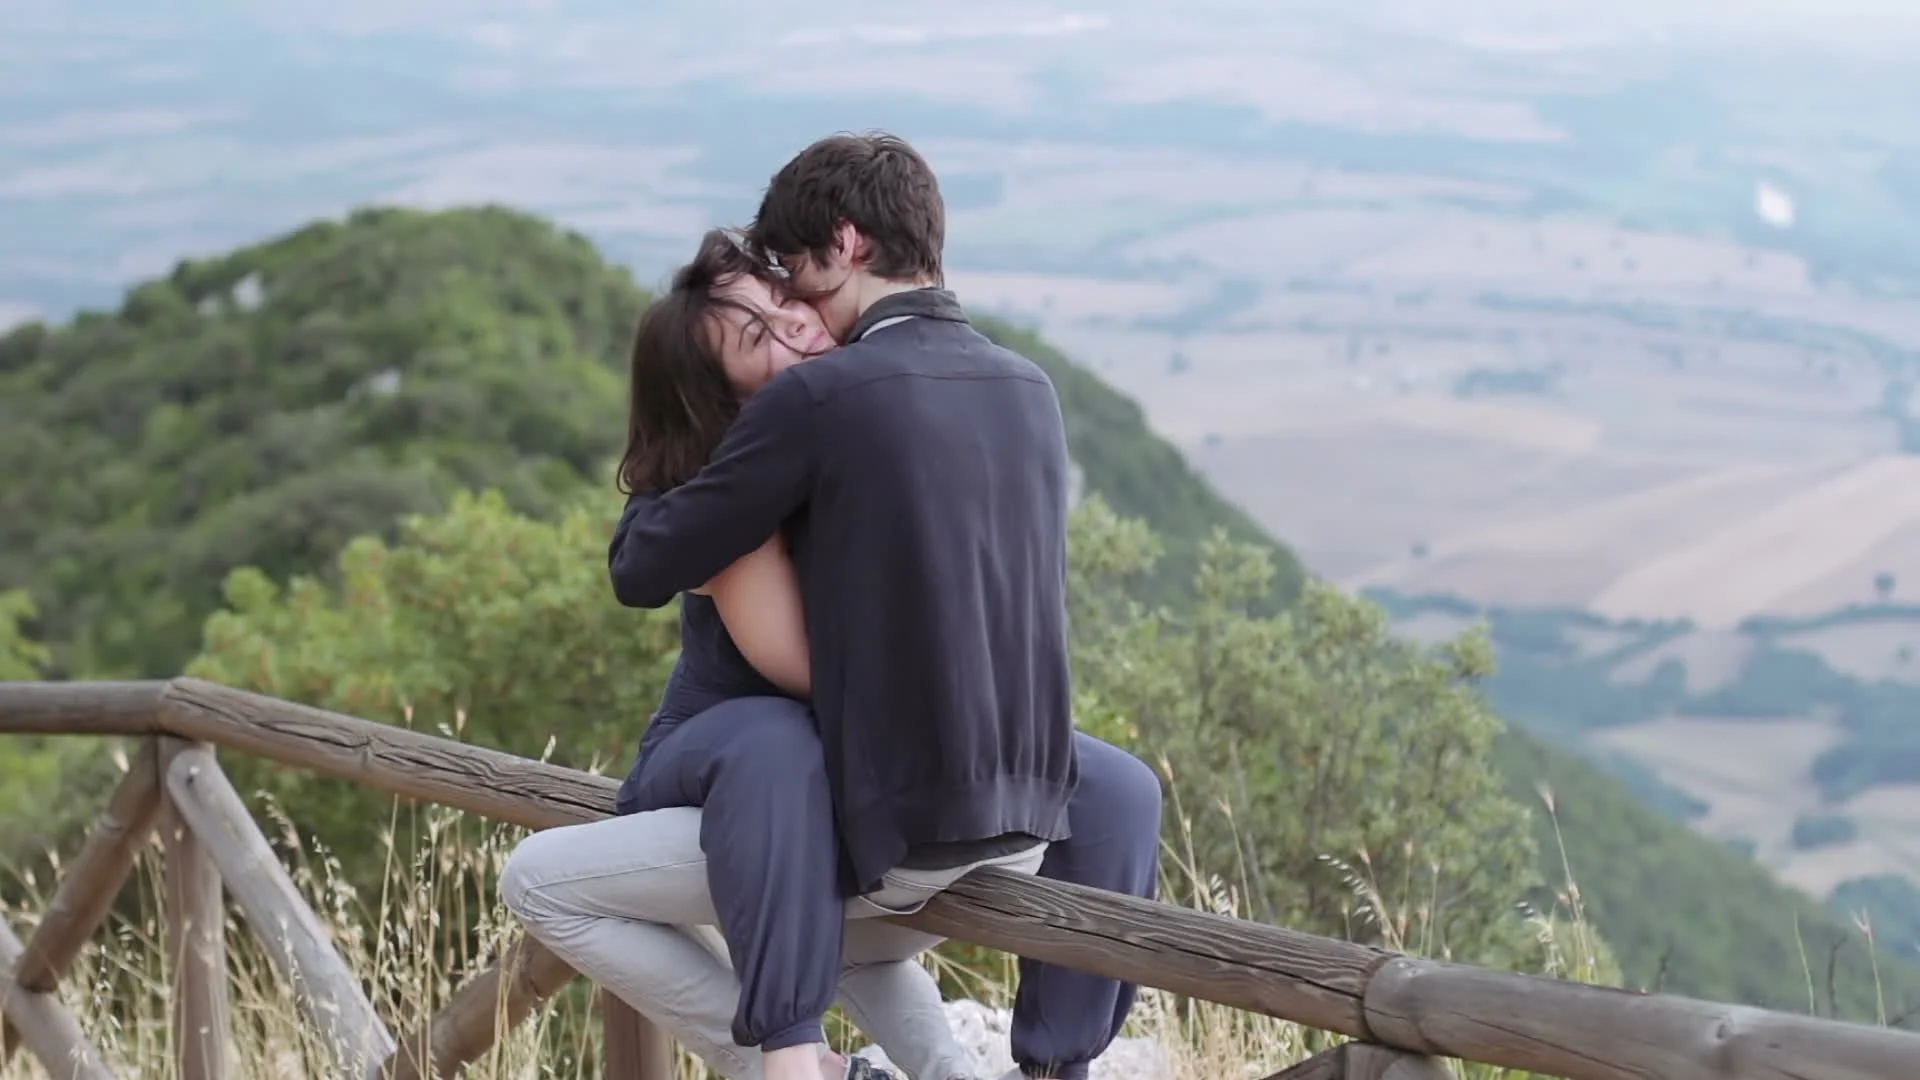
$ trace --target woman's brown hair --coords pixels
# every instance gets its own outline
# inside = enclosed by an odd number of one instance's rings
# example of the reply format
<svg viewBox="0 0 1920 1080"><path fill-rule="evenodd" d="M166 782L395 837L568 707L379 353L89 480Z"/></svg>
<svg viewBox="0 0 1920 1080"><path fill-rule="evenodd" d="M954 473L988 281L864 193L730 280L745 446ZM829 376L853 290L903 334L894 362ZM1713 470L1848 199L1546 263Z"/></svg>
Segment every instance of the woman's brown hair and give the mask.
<svg viewBox="0 0 1920 1080"><path fill-rule="evenodd" d="M694 258L675 273L667 290L653 301L638 322L630 355L628 442L619 466L618 487L624 493L666 490L685 482L708 461L739 409L738 395L727 377L720 352L724 310L742 311L750 320L761 321L761 312L740 301L715 295L716 288L740 274L768 278L769 271L750 256L737 233L720 228L707 231Z"/></svg>

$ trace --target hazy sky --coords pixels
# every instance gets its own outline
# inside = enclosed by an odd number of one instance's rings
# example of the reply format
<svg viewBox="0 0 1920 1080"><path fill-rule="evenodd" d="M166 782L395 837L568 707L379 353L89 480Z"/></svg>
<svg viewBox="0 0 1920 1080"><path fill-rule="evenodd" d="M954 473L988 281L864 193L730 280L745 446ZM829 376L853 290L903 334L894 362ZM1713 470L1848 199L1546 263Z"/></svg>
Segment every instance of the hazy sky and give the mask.
<svg viewBox="0 0 1920 1080"><path fill-rule="evenodd" d="M1165 0L1077 0L997 5L991 2L956 5L949 0L846 0L831 5L801 8L768 0L651 0L638 4L601 0L274 0L198 0L181 9L140 0L94 0L81 6L68 0L0 0L0 25L21 26L86 22L135 14L148 24L216 18L343 32L363 32L442 25L459 20L601 16L636 17L678 29L695 25L740 28L739 15L751 13L758 21L836 23L857 20L923 22L975 16L994 7L1113 16L1167 12ZM1890 28L1920 30L1920 3L1915 0L1606 0L1326 0L1188 0L1182 6L1202 19L1209 10L1222 14L1339 11L1432 27L1508 28L1514 32L1587 34L1656 30L1816 32L1826 39L1878 42Z"/></svg>
<svg viewBox="0 0 1920 1080"><path fill-rule="evenodd" d="M1920 0L1182 0L840 0L821 7L757 0L0 0L0 323L30 304L61 310L168 265L182 252L213 251L375 198L433 205L496 199L565 217L642 260L656 241L674 250L714 215L739 215L774 163L820 130L890 125L928 143L987 204L1052 168L1005 166L1011 147L1073 143L1087 153L1172 148L1215 173L1281 152L1364 169L1497 170L1502 180L1605 197L1581 212L1619 216L1659 203L1682 215L1750 199L1756 169L1788 186L1801 206L1800 235L1827 228L1920 251L1879 223L1911 220L1920 239L1920 137L1910 119L1920 112ZM1130 193L1103 209L1007 211L1006 236L1085 221L1088 235L1141 215ZM1681 151L1710 144L1719 172L1694 171ZM1110 160L1084 165L1088 184L1116 168Z"/></svg>

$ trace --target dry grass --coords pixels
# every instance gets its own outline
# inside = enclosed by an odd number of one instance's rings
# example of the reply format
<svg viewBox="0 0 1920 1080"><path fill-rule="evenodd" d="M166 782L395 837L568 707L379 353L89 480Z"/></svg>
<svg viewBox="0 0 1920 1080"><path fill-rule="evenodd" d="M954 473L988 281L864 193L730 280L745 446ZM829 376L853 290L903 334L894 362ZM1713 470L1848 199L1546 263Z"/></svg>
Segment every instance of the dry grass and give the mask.
<svg viewBox="0 0 1920 1080"><path fill-rule="evenodd" d="M268 827L294 875L397 1036L434 1012L466 978L492 961L513 930L511 917L498 902L492 885L521 830L475 823L440 809L396 810L387 836L387 873L377 896L363 896L343 879L333 856L268 806ZM168 1080L174 1077L167 999L168 967L162 929L158 848L144 852L123 906L89 947L59 993L118 1075ZM1168 1051L1172 1080L1263 1077L1329 1044L1329 1037L1269 1018L1149 990L1142 995L1127 1034L1150 1037ZM231 1076L292 1078L333 1076L327 1049L302 1019L292 997L242 923L230 914L228 930L232 1024ZM464 1074L476 1080L598 1077L598 1032L589 995L579 983L506 1037ZM1420 953L1442 953L1444 943L1427 940L1421 896L1389 897L1363 854L1345 868L1354 892L1354 924L1379 928L1393 947ZM1550 973L1575 978L1594 977L1596 941L1569 875L1557 912L1529 915L1533 929L1548 946ZM1236 914L1243 891L1171 850L1167 898L1211 911ZM1011 998L1012 963L1002 957L962 972L938 955L927 958L940 974L986 1004L1003 1005ZM0 914L23 935L31 931L60 870L56 859L48 872L20 876L27 902ZM0 1080L45 1080L47 1073L22 1052L0 1070ZM1479 1066L1455 1066L1460 1077L1481 1080L1519 1075ZM710 1074L682 1052L681 1080L705 1080Z"/></svg>
<svg viewBox="0 0 1920 1080"><path fill-rule="evenodd" d="M448 810L398 811L387 835L388 870L378 896L364 897L342 877L333 855L270 808L265 826L307 898L397 1037L448 999L464 979L489 965L517 927L492 895L492 886L519 830L475 827ZM169 1016L169 965L164 931L159 847L156 840L144 851L120 908L88 947L60 994L117 1075L168 1080L175 1077ZM231 1029L229 1076L315 1078L334 1076L328 1047L302 1017L290 989L230 905L226 933L229 962ZM593 1027L587 998L569 992L498 1044L466 1075L491 1080L592 1075L583 1068ZM3 916L25 936L35 925L53 883L29 872L21 880L28 901ZM0 1071L0 1080L41 1080L48 1075L24 1051ZM406 833L421 838L411 858L390 838Z"/></svg>

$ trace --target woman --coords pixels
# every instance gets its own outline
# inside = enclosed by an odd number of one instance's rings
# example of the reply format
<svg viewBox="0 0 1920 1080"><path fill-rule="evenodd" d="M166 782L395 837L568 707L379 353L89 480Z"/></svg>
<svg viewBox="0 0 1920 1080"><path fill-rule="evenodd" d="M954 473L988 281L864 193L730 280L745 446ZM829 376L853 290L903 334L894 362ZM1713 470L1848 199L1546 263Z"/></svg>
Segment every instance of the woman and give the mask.
<svg viewBox="0 0 1920 1080"><path fill-rule="evenodd" d="M620 819L538 833L517 850L503 875L502 893L529 930L587 975L665 1026L725 1076L775 1079L861 1073L826 1053L807 1011L767 1014L807 991L796 971L840 971L838 998L868 1035L920 1080L961 1080L972 1075L946 1024L935 982L913 958L939 940L868 918L828 928L813 911L838 902L835 874L839 860L819 738L804 707L810 671L798 585L779 536L682 599L682 655L619 798ZM638 500L686 481L705 463L744 399L779 372L833 346L813 309L781 296L730 234L715 230L642 320L634 345L628 449L621 466L622 487ZM1072 852L1061 851L1059 878L1150 896L1158 829L1159 788L1150 770L1119 750L1082 737L1082 756L1106 801L1086 828L1075 815L1075 844L1110 872L1077 875ZM1066 971L1039 972L1025 963L1015 1026L1043 1032L1085 1028L1088 1061L1115 1035L1131 1001L1131 988ZM744 846L757 848L742 864L776 869L753 880L731 880L703 855ZM739 977L690 929L718 923L726 934ZM772 804L778 813L742 821L737 807ZM1012 868L1033 872L1046 852L1033 850ZM752 911L727 910L738 895L752 901ZM1053 1004L1026 984L1055 987ZM768 903L769 881L783 896Z"/></svg>

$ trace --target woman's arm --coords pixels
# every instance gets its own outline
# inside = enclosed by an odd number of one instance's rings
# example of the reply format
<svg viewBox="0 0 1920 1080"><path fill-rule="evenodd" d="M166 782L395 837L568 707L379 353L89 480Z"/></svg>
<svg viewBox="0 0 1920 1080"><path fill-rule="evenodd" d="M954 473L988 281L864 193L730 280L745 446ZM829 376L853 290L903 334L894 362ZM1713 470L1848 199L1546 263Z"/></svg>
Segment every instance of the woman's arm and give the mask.
<svg viewBox="0 0 1920 1080"><path fill-rule="evenodd" d="M810 657L797 574L778 532L759 547L731 564L698 591L713 598L724 625L745 658L759 673L787 693L803 698L810 696Z"/></svg>

